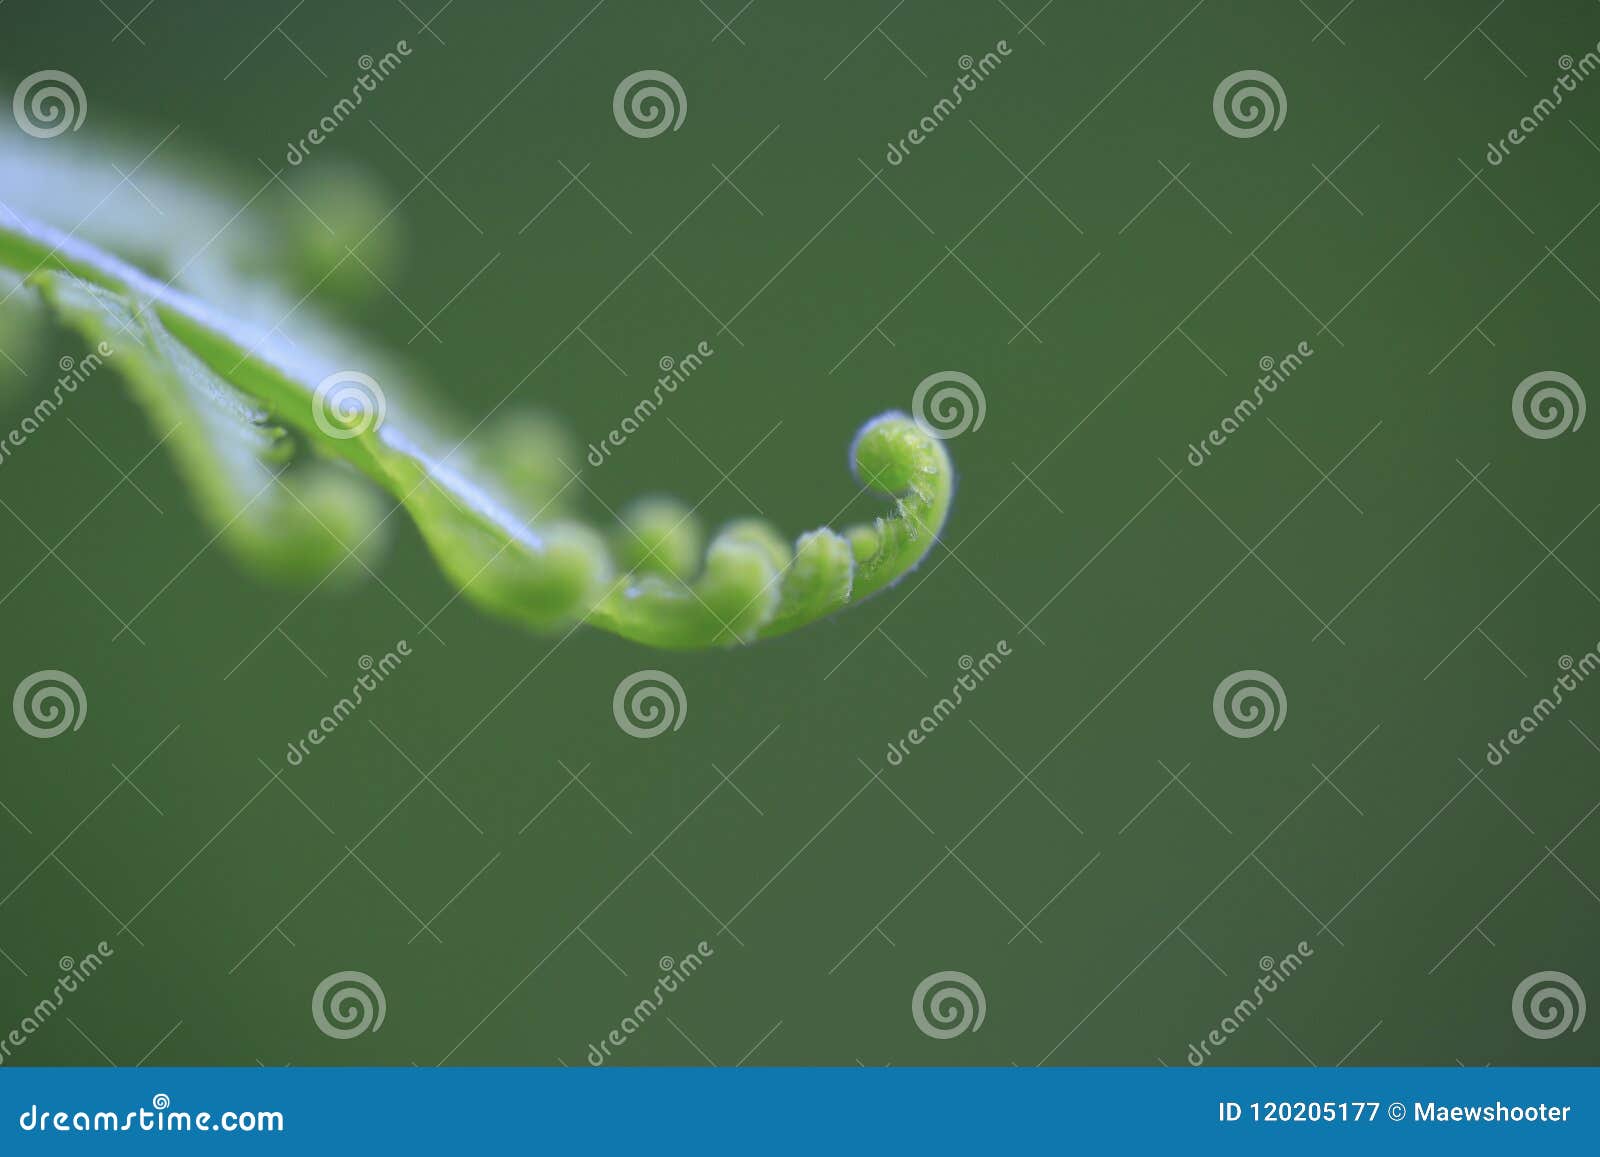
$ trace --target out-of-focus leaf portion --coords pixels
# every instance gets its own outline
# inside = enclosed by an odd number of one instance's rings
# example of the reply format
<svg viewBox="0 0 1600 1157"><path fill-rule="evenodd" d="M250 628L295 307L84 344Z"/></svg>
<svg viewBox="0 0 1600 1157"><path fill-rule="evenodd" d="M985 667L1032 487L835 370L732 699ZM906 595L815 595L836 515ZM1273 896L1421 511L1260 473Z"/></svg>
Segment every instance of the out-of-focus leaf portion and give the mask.
<svg viewBox="0 0 1600 1157"><path fill-rule="evenodd" d="M204 514L228 549L256 570L290 582L318 581L351 554L364 561L375 559L385 545L379 528L384 511L377 495L350 467L311 458L296 460L293 438L272 423L266 410L214 372L167 331L153 311L135 312L128 298L65 273L39 273L34 280L57 315L82 334L101 363L125 376Z"/></svg>

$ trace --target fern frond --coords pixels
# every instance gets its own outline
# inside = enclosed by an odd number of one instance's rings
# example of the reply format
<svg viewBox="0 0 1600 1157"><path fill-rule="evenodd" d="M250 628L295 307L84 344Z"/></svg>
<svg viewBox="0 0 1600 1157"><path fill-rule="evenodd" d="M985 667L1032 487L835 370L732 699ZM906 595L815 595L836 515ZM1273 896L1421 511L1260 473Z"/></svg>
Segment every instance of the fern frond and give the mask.
<svg viewBox="0 0 1600 1157"><path fill-rule="evenodd" d="M199 507L239 558L261 570L294 578L318 577L351 552L364 556L378 545L385 512L363 475L404 506L444 572L468 599L491 612L546 631L581 620L648 645L678 649L733 644L783 634L882 590L919 563L944 525L955 486L952 466L944 443L905 414L885 413L863 425L851 448L851 464L864 487L896 499L891 511L867 524L805 532L793 544L765 520L741 519L724 526L702 550L703 533L681 506L659 498L631 505L617 525L601 530L574 515L559 434L517 418L463 440L440 434L448 425L423 396L412 397L261 333L99 248L47 226L14 216L0 223L0 268L26 280L66 325L115 351L105 362L122 373L172 454Z"/></svg>

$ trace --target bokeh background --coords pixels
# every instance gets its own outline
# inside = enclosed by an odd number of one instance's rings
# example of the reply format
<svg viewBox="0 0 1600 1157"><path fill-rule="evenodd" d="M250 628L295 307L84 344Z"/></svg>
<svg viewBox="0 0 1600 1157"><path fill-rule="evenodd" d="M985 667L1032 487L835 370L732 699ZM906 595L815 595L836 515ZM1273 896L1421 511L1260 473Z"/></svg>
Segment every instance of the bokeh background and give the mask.
<svg viewBox="0 0 1600 1157"><path fill-rule="evenodd" d="M45 142L3 129L12 150L101 141L155 170L182 157L232 175L237 228L272 229L284 184L327 214L328 178L356 171L393 214L308 302L407 362L470 423L506 398L561 414L581 443L602 439L651 388L658 361L709 341L716 354L588 483L608 503L668 490L716 520L759 510L792 532L872 512L845 469L851 432L939 370L972 374L987 398L985 423L950 442L961 480L946 540L893 592L794 636L735 651L662 655L588 629L561 640L521 633L461 603L403 522L377 582L310 596L260 582L213 548L144 417L107 372L0 468L4 688L45 667L74 672L90 704L82 729L46 742L0 727L0 1030L18 1022L55 984L57 960L108 941L116 955L8 1064L576 1064L652 990L659 961L710 944L708 963L615 1056L627 1064L1174 1064L1253 990L1261 960L1311 946L1303 969L1215 1053L1218 1064L1574 1064L1600 1061L1595 1026L1538 1041L1516 1029L1510 998L1524 976L1553 969L1600 993L1600 683L1583 687L1498 768L1484 754L1600 636L1597 424L1534 440L1512 422L1511 392L1530 373L1558 369L1593 390L1600 269L1600 80L1588 79L1498 167L1484 156L1600 37L1592 3L1017 3L568 0L529 5L387 0L335 5L12 1L1 10L0 75L70 70L89 96L83 131ZM682 729L641 742L612 720L613 688L646 666L670 670L688 697ZM942 1041L919 1032L908 1007L918 981L943 969L969 973L987 998L982 1028ZM1211 713L1218 682L1248 667L1272 672L1288 699L1281 728L1247 741L1224 734ZM342 969L370 973L387 997L381 1031L331 1040L312 1022L312 990ZM1288 99L1282 127L1247 140L1220 131L1211 98L1223 77L1253 67L1273 74ZM612 119L617 82L647 67L676 76L688 99L681 129L641 141ZM284 750L349 689L359 661L406 638L413 656L301 767ZM283 157L377 55L407 40L406 63L300 167ZM1184 459L1275 359L1306 341L1315 354L1202 468ZM1002 638L1013 654L901 767L884 752ZM884 155L1000 39L1012 54L902 165ZM82 344L46 329L4 391L9 429Z"/></svg>

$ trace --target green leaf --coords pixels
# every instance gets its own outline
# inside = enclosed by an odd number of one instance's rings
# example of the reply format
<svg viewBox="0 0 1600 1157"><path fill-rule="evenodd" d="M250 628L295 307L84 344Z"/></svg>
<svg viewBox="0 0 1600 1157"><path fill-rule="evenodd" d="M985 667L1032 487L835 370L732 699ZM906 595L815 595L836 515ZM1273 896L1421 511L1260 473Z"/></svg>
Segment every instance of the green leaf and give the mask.
<svg viewBox="0 0 1600 1157"><path fill-rule="evenodd" d="M546 423L522 417L465 438L443 434L453 423L387 374L381 384L338 363L258 331L79 239L14 215L0 224L0 267L36 286L57 317L81 333L130 384L206 517L237 556L256 569L289 579L319 579L351 553L365 564L380 545L388 514L373 483L407 511L441 567L464 596L488 611L545 631L581 621L659 648L690 648L741 643L786 633L884 589L919 563L943 526L954 491L953 469L943 442L905 414L886 413L862 426L852 446L851 464L864 488L896 498L891 511L867 524L806 532L794 544L764 520L740 519L723 527L702 551L703 532L680 504L656 498L628 506L621 522L600 529L575 516L565 437Z"/></svg>

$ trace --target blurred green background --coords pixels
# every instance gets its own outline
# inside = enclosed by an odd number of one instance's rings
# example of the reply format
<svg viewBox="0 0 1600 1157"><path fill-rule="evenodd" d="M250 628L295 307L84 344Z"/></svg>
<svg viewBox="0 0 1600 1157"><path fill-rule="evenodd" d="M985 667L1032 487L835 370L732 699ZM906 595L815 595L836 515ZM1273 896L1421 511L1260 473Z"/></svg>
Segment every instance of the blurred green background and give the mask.
<svg viewBox="0 0 1600 1157"><path fill-rule="evenodd" d="M659 963L708 942L716 953L614 1057L618 1064L1184 1064L1184 1054L1253 990L1260 960L1311 945L1304 968L1218 1050L1219 1064L1567 1064L1600 1062L1595 1027L1540 1041L1517 1031L1509 1005L1519 980L1555 969L1600 994L1600 684L1584 686L1498 768L1483 755L1600 636L1597 424L1534 440L1512 423L1511 392L1532 372L1559 369L1592 389L1600 294L1600 80L1588 79L1497 167L1483 157L1600 37L1594 4L1170 4L672 2L203 4L14 0L1 9L0 76L67 69L89 99L82 132L39 142L3 126L8 150L112 141L137 160L205 159L233 173L235 228L273 228L283 181L317 209L336 171L365 171L390 217L309 301L409 363L470 422L506 397L561 414L582 442L599 441L651 390L658 361L709 341L716 355L587 483L612 506L639 492L672 491L714 521L758 509L791 532L871 513L845 469L851 432L939 370L971 373L988 399L985 423L949 443L961 477L946 541L896 590L800 634L734 652L659 654L588 629L563 639L524 635L459 602L405 524L376 582L311 596L261 584L220 554L120 383L104 373L1 467L4 688L45 667L74 673L90 705L82 729L46 742L0 727L0 1032L51 992L58 960L108 940L116 955L8 1064L576 1064L653 989ZM319 1032L307 1007L320 980L343 969L372 975L388 1002L382 1030L339 1041ZM920 1033L907 1007L919 980L948 968L973 976L987 997L983 1027L944 1041ZM612 720L616 684L648 666L672 672L689 703L682 729L641 742ZM613 121L613 89L641 68L671 72L688 98L681 129L641 141ZM1240 741L1213 720L1212 691L1247 667L1272 672L1289 702L1281 729ZM1212 92L1242 68L1271 72L1288 98L1282 127L1245 140L1218 129ZM294 768L284 751L402 637L414 653L331 740ZM1307 341L1315 354L1202 468L1184 461L1273 359ZM283 157L376 56L406 39L412 55L301 167ZM1002 638L1013 655L900 767L884 753ZM0 427L13 427L81 344L51 329L10 379ZM884 155L1000 39L1012 53L902 165Z"/></svg>

